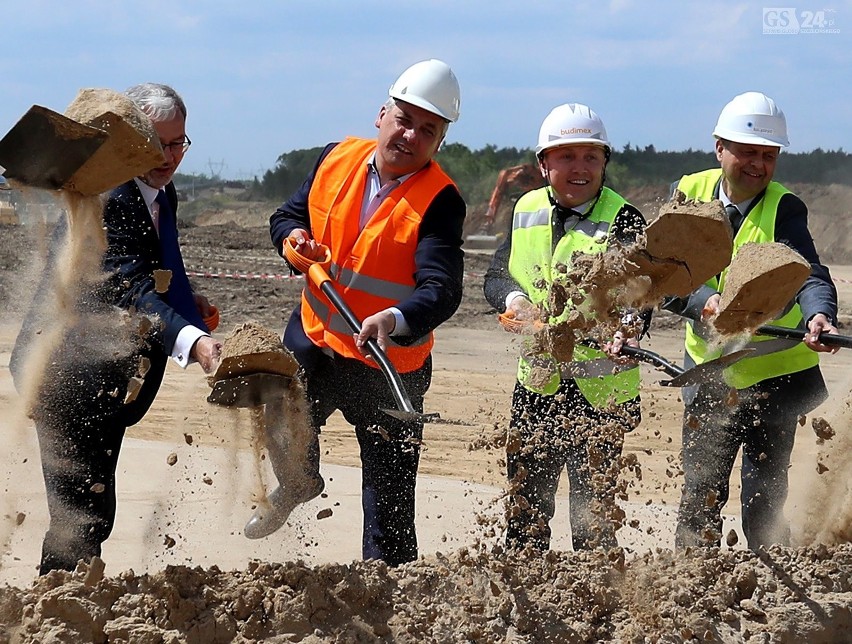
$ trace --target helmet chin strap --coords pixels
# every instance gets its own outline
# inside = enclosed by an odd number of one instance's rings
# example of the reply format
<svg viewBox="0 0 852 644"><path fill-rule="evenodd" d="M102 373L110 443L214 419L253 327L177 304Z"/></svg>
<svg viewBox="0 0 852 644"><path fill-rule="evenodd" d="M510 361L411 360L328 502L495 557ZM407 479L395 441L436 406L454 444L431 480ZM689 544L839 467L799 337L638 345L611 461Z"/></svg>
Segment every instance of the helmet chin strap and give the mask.
<svg viewBox="0 0 852 644"><path fill-rule="evenodd" d="M554 189L549 179L549 173L545 170L544 177L549 201L556 213L563 217L577 216L582 220L590 216L599 200L606 181L606 167L610 159L611 152L608 146L605 150L605 161L601 180L601 184L590 206L585 213L579 213L573 209L562 205L557 201L553 195Z"/></svg>

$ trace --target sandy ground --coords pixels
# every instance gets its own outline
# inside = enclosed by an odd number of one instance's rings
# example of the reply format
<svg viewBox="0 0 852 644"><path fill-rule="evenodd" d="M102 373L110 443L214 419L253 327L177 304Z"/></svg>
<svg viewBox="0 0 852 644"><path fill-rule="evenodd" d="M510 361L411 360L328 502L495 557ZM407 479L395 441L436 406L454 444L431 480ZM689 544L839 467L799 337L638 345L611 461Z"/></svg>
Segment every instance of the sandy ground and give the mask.
<svg viewBox="0 0 852 644"><path fill-rule="evenodd" d="M185 370L169 366L167 381L147 418L130 430L120 461L118 526L103 550L110 575L131 567L137 572L154 571L169 563L216 565L223 569L241 568L252 558L274 561L301 558L310 563L346 562L360 557L360 480L357 445L349 426L337 415L323 433L323 473L328 483L325 494L296 513L287 526L266 540L248 541L240 533L251 512L252 502L272 478L264 463L258 466L248 411L222 409L205 403L209 387L197 367ZM437 411L445 419L464 420L469 424L432 424L426 428L418 509L421 552L449 551L474 539L490 538L500 526L483 528L479 514L496 517L501 511L503 478L502 453L491 438L504 427L508 393L513 383L513 339L499 330L489 332L455 328L439 334L435 356L435 382L427 400L427 411ZM11 449L3 453L8 543L0 571L0 581L25 585L34 579L41 538L47 522L37 445L32 425L21 414L7 369L0 385ZM655 494L637 496L629 505L649 520L647 527L665 520L650 540L639 530L625 528L624 543L639 548L671 546L671 507L676 484L660 481ZM645 487L652 472L676 471L666 461L676 457L676 436L643 436L639 429L631 438L638 451L654 444L655 466L643 457ZM561 511L555 525L554 548L571 549L567 513ZM4 326L0 338L0 365L6 368L15 327ZM659 395L676 405L673 393L660 389ZM332 517L316 519L322 509L332 509ZM177 464L169 467L166 457L177 454ZM167 535L177 540L174 546L166 546ZM674 427L676 410L667 413ZM27 517L15 526L20 512Z"/></svg>
<svg viewBox="0 0 852 644"><path fill-rule="evenodd" d="M434 382L425 409L453 422L426 426L418 495L418 532L423 559L396 572L374 564L360 564L360 494L357 444L350 427L336 415L321 436L326 493L295 511L286 527L264 540L248 541L240 532L271 474L258 454L247 412L222 409L205 403L209 387L197 365L185 371L171 365L152 412L128 433L119 463L117 527L104 547L107 580L58 575L37 581L31 592L0 588L0 623L23 624L21 641L45 641L53 627L60 641L252 641L282 632L280 641L645 641L643 633L657 633L651 641L685 641L694 637L723 641L803 641L843 641L852 625L852 550L784 549L756 556L737 545L685 562L670 555L681 476L679 462L681 405L678 390L659 386L662 375L643 364L643 423L626 438L625 452L636 454L643 476L628 474L627 525L618 533L627 563L598 554L571 555L565 485L560 489L553 544L554 556L522 564L495 556L501 543L504 458L496 439L506 428L517 353L517 338L502 331L480 293L486 257L470 256L467 267L465 302L456 317L437 331ZM0 406L3 410L3 542L0 581L24 590L33 584L47 516L34 429L23 415L7 367L29 282L22 280L0 327ZM250 317L278 330L300 286L299 280L195 278L223 313L219 335ZM265 233L238 231L225 245L217 230L188 233L187 264L242 258L248 271L262 261L270 273L284 270L278 258L246 256L258 243L236 239ZM812 495L819 445L809 421L800 428L793 459L789 514L796 528L815 499ZM850 390L852 353L846 350L822 360L832 398L811 416L832 415ZM661 315L643 346L678 361L682 352L682 330ZM842 302L852 302L852 266L832 266ZM739 530L737 468L724 530ZM193 614L180 608L195 595L203 598ZM202 238L219 256L191 245ZM169 619L153 617L164 609Z"/></svg>
<svg viewBox="0 0 852 644"><path fill-rule="evenodd" d="M184 370L170 364L165 384L148 416L130 431L120 461L117 529L103 550L110 575L131 567L137 572L156 570L168 563L216 565L224 569L243 567L252 557L271 561L301 558L310 563L346 562L360 557L358 447L350 427L336 414L322 435L323 472L329 484L322 498L305 505L277 534L259 541L247 541L240 532L256 498L272 480L264 461L259 466L247 411L225 409L206 403L209 386L197 366ZM503 452L494 439L506 426L517 348L517 338L498 329L459 328L450 323L439 329L436 342L434 383L426 399L426 410L459 424L429 424L425 431L417 525L423 554L449 550L477 538L496 538L500 524L483 528L477 513L499 515L504 481ZM673 546L673 518L679 494L680 391L657 384L666 376L643 364L643 423L627 437L625 451L637 454L643 479L631 482L629 505L639 520L639 528L625 527L619 535L623 545L640 550ZM7 448L3 454L6 547L0 569L0 581L22 585L34 580L41 536L47 520L37 447L32 426L21 412L8 370L8 356L18 327L7 323L0 328L0 397ZM791 476L794 499L797 481L813 467L817 444L809 422L799 430ZM852 352L842 351L822 361L834 401L848 392ZM654 330L643 346L674 359L681 355L681 332L676 329ZM571 549L566 507L559 507L554 525L554 550ZM731 502L727 509L730 526L738 529L739 504ZM852 267L834 267L836 280L852 279ZM559 500L567 502L567 482L560 488ZM841 292L852 291L852 285L838 280ZM820 416L832 405L831 400L812 415ZM330 518L316 518L325 508L333 510ZM179 458L173 467L166 462L172 452ZM737 499L736 472L731 498Z"/></svg>

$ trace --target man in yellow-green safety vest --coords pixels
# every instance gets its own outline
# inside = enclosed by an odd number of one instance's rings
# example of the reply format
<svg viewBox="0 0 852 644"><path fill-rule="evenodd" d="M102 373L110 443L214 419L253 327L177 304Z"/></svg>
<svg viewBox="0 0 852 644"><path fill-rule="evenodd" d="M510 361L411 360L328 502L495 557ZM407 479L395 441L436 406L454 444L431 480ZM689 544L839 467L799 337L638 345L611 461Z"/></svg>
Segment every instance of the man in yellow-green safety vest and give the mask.
<svg viewBox="0 0 852 644"><path fill-rule="evenodd" d="M554 515L556 490L561 472L566 469L569 480L570 520L574 550L615 546L620 513L615 503L616 483L624 433L639 422L639 365L616 356L624 342L638 347L638 342L620 331L612 338L601 339L600 347L577 345L570 363L558 363L549 356L539 354L521 357L513 398L510 431L521 439L507 443L508 475L513 489L507 529L507 545L512 548L531 547L546 551L550 544L550 522ZM601 118L586 105L571 103L555 107L541 124L536 154L546 186L527 193L516 202L510 232L495 254L485 278L484 291L489 304L518 320L532 320L540 316L560 264L570 267L573 253L595 254L605 250L610 239L630 244L645 229L645 220L639 211L604 185L605 170L612 150ZM646 329L650 313L644 316L642 332Z"/></svg>
<svg viewBox="0 0 852 644"><path fill-rule="evenodd" d="M750 340L755 353L725 371L725 382L707 383L684 390L683 455L684 482L676 532L676 546L717 546L722 534L721 510L729 498L729 480L738 451L742 446L742 526L750 548L789 541L789 527L782 513L788 492L788 471L798 418L813 409L828 396L820 370L818 352L837 351L819 342L820 332L836 333L837 294L827 268L821 264L807 225L807 209L802 201L773 179L780 148L788 146L786 117L771 98L754 91L737 96L723 108L714 131L715 151L721 167L682 177L674 187L689 198L704 201L719 199L725 205L734 233L734 255L744 243L784 242L811 263L811 275L773 325L807 329L805 343L757 336ZM664 307L687 317L685 368L719 355L708 339L711 318L718 310L727 269L685 298L668 301ZM730 407L730 387L737 389L736 404Z"/></svg>

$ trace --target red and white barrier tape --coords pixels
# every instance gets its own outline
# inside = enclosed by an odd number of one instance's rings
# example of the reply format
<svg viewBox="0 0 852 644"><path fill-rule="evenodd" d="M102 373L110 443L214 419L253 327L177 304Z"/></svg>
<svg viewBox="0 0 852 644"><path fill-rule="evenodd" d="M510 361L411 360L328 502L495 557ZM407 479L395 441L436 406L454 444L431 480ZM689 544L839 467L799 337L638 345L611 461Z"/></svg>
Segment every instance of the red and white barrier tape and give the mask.
<svg viewBox="0 0 852 644"><path fill-rule="evenodd" d="M187 267L187 277L208 278L249 279L288 280L295 279L303 279L303 275L245 272L220 269L210 269L206 270ZM484 277L484 274L470 273L464 272L465 278L476 277Z"/></svg>
<svg viewBox="0 0 852 644"><path fill-rule="evenodd" d="M304 275L299 275L267 273L244 272L221 269L212 269L206 270L187 267L187 274L189 277L210 278L253 279L287 280L294 279L302 279ZM837 283L852 284L852 280L834 277L833 281ZM484 274L464 272L464 277L468 278L475 277L484 277Z"/></svg>
<svg viewBox="0 0 852 644"><path fill-rule="evenodd" d="M302 279L304 275L245 272L226 270L203 270L187 269L187 277L210 278L251 279L289 280L292 279Z"/></svg>

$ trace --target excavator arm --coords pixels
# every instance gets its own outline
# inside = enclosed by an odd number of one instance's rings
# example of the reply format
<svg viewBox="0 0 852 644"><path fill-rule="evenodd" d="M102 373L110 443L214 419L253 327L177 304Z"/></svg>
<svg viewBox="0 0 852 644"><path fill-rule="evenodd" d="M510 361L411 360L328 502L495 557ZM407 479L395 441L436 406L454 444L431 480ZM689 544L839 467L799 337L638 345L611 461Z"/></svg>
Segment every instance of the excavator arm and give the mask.
<svg viewBox="0 0 852 644"><path fill-rule="evenodd" d="M500 172L489 202L489 206L484 219L484 225L490 233L496 220L500 205L509 194L517 196L544 185L544 181L537 164L523 164L505 169Z"/></svg>
<svg viewBox="0 0 852 644"><path fill-rule="evenodd" d="M482 219L481 230L475 235L468 235L467 241L489 244L497 243L497 237L494 233L494 224L501 206L508 196L519 196L544 185L544 180L536 163L525 163L500 170L488 203L488 209Z"/></svg>

